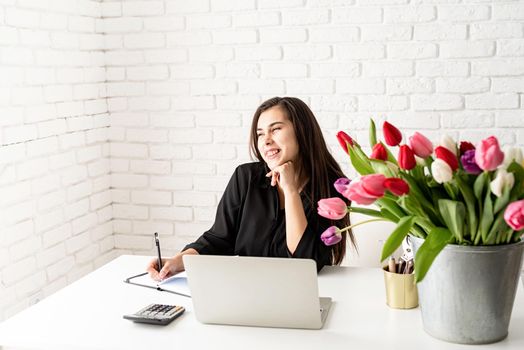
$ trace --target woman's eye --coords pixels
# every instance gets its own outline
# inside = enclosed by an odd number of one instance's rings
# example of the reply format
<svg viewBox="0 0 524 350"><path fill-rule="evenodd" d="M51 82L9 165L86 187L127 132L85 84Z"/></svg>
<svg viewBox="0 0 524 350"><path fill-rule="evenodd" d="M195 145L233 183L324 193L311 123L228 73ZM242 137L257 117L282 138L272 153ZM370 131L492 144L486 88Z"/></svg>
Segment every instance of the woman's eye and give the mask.
<svg viewBox="0 0 524 350"><path fill-rule="evenodd" d="M276 127L275 129L274 127L272 131L274 132L277 131L281 129L280 127Z"/></svg>

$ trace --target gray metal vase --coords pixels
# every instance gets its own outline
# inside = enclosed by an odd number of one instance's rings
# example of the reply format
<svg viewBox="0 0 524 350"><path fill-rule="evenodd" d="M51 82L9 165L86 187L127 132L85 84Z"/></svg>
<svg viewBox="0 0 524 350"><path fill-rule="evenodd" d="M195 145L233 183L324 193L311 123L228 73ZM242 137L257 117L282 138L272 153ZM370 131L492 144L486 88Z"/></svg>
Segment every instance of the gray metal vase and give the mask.
<svg viewBox="0 0 524 350"><path fill-rule="evenodd" d="M450 342L468 344L484 344L500 341L507 336L509 323L521 271L524 241L512 244L493 246L469 246L449 245L444 248L434 261L422 282L418 283L419 302L422 314L424 330L433 337ZM410 236L415 254L425 240Z"/></svg>

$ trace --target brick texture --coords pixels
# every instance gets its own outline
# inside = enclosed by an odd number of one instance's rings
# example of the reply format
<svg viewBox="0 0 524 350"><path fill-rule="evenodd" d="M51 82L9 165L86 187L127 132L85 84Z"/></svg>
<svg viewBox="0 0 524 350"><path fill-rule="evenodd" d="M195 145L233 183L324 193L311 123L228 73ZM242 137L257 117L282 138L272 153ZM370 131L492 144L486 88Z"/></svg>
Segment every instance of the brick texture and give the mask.
<svg viewBox="0 0 524 350"><path fill-rule="evenodd" d="M236 0L85 0L80 8L75 1L0 1L0 211L0 275L1 281L0 320L10 316L122 253L154 253L151 235L157 229L174 245L164 249L171 254L209 227L222 192L236 165L249 160L247 146L251 116L260 102L275 95L294 95L306 101L317 115L327 141L349 177L355 175L333 135L343 128L366 145L368 118L393 121L408 135L417 129L437 140L444 134L475 141L494 133L504 145L524 146L524 6L518 1L406 1Z"/></svg>

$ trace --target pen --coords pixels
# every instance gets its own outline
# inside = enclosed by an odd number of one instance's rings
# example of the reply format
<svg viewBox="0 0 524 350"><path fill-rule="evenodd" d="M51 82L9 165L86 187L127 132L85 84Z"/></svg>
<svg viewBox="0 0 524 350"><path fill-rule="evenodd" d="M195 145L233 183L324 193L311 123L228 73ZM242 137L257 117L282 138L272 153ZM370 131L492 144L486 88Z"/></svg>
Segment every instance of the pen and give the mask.
<svg viewBox="0 0 524 350"><path fill-rule="evenodd" d="M392 273L396 273L396 265L394 257L390 256L388 263L388 271Z"/></svg>
<svg viewBox="0 0 524 350"><path fill-rule="evenodd" d="M406 268L404 273L409 274L411 274L413 271L413 264L412 260L408 260L407 265L406 263Z"/></svg>
<svg viewBox="0 0 524 350"><path fill-rule="evenodd" d="M154 234L155 240L155 244L157 248L158 262L158 270L159 272L162 268L162 261L161 256L160 245L159 241L158 234L156 231Z"/></svg>

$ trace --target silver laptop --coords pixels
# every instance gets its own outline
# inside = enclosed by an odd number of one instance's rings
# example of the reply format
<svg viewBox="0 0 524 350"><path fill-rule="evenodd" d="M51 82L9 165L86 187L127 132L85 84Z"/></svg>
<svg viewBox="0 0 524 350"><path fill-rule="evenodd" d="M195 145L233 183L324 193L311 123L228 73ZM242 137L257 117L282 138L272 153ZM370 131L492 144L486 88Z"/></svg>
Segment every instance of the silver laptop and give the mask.
<svg viewBox="0 0 524 350"><path fill-rule="evenodd" d="M227 256L185 255L183 259L191 292L194 310L197 320L203 323L252 326L312 329L321 329L331 306L331 298L319 298L316 265L313 260L305 259L271 258Z"/></svg>

